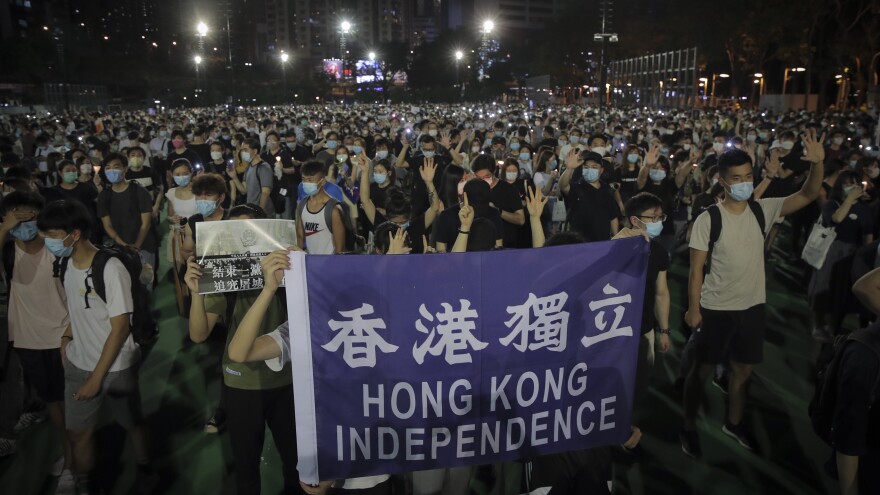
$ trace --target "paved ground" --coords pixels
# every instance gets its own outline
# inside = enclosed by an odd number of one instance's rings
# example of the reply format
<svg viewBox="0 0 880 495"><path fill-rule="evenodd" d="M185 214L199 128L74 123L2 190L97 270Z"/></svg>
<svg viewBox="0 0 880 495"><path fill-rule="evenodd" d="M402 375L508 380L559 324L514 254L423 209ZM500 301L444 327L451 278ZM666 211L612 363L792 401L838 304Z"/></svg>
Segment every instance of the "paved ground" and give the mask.
<svg viewBox="0 0 880 495"><path fill-rule="evenodd" d="M658 356L649 409L642 412L643 441L651 459L639 464L621 462L615 466L615 494L820 494L836 492L834 482L823 473L823 466L831 451L812 434L805 411L812 392L812 363L819 349L810 337L803 271L780 262L768 263L768 326L764 364L757 367L747 418L752 424L762 452L757 455L745 451L721 432L725 404L722 394L710 385L707 390L707 406L700 424L704 455L701 461L690 460L680 450L677 437L682 408L672 386L683 341L680 332L674 334L675 349L667 356ZM234 494L234 477L231 466L231 449L226 435L204 435L202 426L218 395L220 339L196 346L186 340L185 321L176 316L173 288L164 280L158 292L157 303L161 313L161 337L143 361L141 387L145 412L154 433L157 465L164 480L156 493L179 494ZM0 494L53 494L55 480L46 473L59 454L49 422L32 427L21 436L18 454L0 461ZM116 494L129 494L134 480L134 468L123 430L112 424L99 431L99 463L109 474L103 482ZM277 453L268 434L263 460L263 493L278 493L281 487ZM687 269L677 261L670 274L674 316L680 315ZM673 316L673 332L681 325Z"/></svg>

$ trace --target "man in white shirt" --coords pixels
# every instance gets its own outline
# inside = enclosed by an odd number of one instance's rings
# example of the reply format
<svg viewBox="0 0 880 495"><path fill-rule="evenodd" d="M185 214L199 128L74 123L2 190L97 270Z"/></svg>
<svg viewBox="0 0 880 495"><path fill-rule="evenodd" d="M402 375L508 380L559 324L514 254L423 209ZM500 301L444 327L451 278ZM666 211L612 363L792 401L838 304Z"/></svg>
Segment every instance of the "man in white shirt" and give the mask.
<svg viewBox="0 0 880 495"><path fill-rule="evenodd" d="M101 407L105 402L111 407L114 419L128 431L138 466L138 484L141 489L152 487L159 481L152 468L147 447L147 431L143 421L138 383L138 363L141 351L130 334L130 319L134 306L131 294L131 279L123 263L115 258L109 259L101 276L104 281L106 302L94 291L96 274L91 273L92 264L99 250L89 241L92 219L86 207L76 201L58 201L42 210L38 218L38 227L45 240L46 248L66 266L61 275L67 301L70 325L61 337L61 355L65 370L65 419L72 446L74 470L77 478L77 493L97 493L96 477L92 473L95 462L94 432Z"/></svg>

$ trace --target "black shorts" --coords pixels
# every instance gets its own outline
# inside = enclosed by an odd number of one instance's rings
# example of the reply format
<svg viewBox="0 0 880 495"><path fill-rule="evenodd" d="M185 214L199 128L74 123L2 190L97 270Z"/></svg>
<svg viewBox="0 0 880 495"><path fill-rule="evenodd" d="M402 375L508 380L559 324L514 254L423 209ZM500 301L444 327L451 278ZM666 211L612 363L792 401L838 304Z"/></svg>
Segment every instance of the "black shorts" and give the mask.
<svg viewBox="0 0 880 495"><path fill-rule="evenodd" d="M16 348L25 377L34 388L41 399L45 402L62 402L64 398L65 383L64 370L61 360L59 348L39 350Z"/></svg>
<svg viewBox="0 0 880 495"><path fill-rule="evenodd" d="M703 364L719 364L727 360L743 364L760 364L763 359L763 348L765 328L765 304L760 304L744 310L732 311L718 311L701 308L702 324L694 335L696 361Z"/></svg>

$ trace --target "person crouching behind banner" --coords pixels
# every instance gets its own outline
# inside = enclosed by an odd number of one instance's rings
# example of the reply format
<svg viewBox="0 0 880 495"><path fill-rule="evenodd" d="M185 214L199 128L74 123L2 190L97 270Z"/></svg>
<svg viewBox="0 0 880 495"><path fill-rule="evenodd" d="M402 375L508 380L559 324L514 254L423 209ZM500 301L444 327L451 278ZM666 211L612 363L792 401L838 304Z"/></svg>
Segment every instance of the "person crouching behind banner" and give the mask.
<svg viewBox="0 0 880 495"><path fill-rule="evenodd" d="M257 495L261 493L260 464L267 424L271 431L281 459L285 494L299 493L299 479L296 469L297 462L292 382L289 363L279 373L262 363L241 364L242 360L233 360L226 351L222 360L223 385L226 395L227 425L233 451L238 495ZM184 279L192 294L189 325L190 338L197 343L205 342L221 318L227 320L227 347L241 328L247 328L251 333L265 334L279 326L285 320L281 302L277 298L260 299L266 291L248 291L203 295L199 295L199 280L202 276L202 267L190 256ZM232 208L229 219L253 219L266 218L266 214L256 206L245 205ZM251 307L260 307L259 319L255 324L246 323L246 314Z"/></svg>
<svg viewBox="0 0 880 495"><path fill-rule="evenodd" d="M648 237L651 245L647 271L638 365L636 376L635 396L633 403L637 405L643 402L649 384L650 372L654 365L655 327L659 327L659 337L657 347L661 353L667 353L670 347L669 324L670 296L667 283L667 274L670 264L669 254L656 239L663 230L665 217L662 200L654 194L644 192L635 195L626 202L625 210L630 227L621 230L613 239L619 239L638 236ZM622 445L624 451L640 456L639 442L641 435L639 428L633 425L631 438Z"/></svg>
<svg viewBox="0 0 880 495"><path fill-rule="evenodd" d="M263 289L253 301L245 315L241 318L228 347L228 357L239 366L258 367L273 370L286 379L288 393L292 396L289 347L289 329L287 320L277 326L269 333L264 332L272 322L263 316L269 314L276 303L276 293L285 271L290 267L288 250L278 250L263 258L261 262L264 279ZM391 495L390 475L380 475L334 481L322 481L319 485L315 486L300 482L301 488L311 495L322 495L326 493L356 493L360 495ZM397 234L391 233L393 246L387 250L389 254L397 252L403 241L404 234L402 229L397 229ZM292 428L294 424L293 407L283 419ZM285 476L285 486L289 486L287 476ZM280 444L277 437L276 444Z"/></svg>

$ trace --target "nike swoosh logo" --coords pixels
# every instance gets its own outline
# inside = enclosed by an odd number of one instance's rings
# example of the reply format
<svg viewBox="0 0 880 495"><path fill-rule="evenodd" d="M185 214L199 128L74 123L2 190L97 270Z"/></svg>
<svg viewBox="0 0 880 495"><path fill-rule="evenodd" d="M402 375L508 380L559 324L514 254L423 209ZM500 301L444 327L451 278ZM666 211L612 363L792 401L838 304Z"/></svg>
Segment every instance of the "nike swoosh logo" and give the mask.
<svg viewBox="0 0 880 495"><path fill-rule="evenodd" d="M313 232L307 233L304 235L307 237L317 234L324 231L322 230L324 229Z"/></svg>

